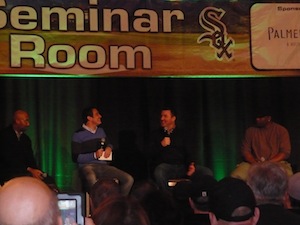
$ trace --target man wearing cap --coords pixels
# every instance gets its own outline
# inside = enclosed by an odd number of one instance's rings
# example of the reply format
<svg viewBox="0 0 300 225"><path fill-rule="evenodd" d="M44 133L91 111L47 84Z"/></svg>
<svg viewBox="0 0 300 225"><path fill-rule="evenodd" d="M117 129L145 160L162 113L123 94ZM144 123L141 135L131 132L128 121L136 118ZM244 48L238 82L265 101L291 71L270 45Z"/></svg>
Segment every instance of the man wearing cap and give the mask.
<svg viewBox="0 0 300 225"><path fill-rule="evenodd" d="M194 214L185 216L185 224L187 225L191 225L202 224L200 225L210 224L209 219L209 213L210 209L209 202L211 192L214 187L217 183L216 179L212 176L208 175L203 175L195 176L195 175L191 177L191 181L189 197L189 204Z"/></svg>
<svg viewBox="0 0 300 225"><path fill-rule="evenodd" d="M279 162L281 166L285 169L289 176L293 174L291 166L286 160L289 158L291 150L291 146L289 134L287 129L281 125L274 122L272 120L271 114L265 111L257 115L256 120L256 124L250 127L246 130L244 139L242 143L241 151L243 158L244 162L240 163L237 167L231 174L231 176L245 180L247 179L248 171L251 165L258 163L269 161L274 162Z"/></svg>
<svg viewBox="0 0 300 225"><path fill-rule="evenodd" d="M253 193L250 187L243 181L239 179L230 177L226 177L219 181L215 186L211 193L210 198L210 209L211 211L209 215L210 219L211 225L224 225L228 224L249 225L256 225L260 215L260 211L256 206L256 201Z"/></svg>

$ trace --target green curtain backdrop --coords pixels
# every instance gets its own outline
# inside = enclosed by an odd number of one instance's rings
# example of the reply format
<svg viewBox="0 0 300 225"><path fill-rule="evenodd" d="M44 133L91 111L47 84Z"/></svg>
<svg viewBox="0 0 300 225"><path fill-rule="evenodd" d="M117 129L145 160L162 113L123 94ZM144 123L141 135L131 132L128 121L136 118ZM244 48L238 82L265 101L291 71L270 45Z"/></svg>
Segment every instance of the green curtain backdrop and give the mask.
<svg viewBox="0 0 300 225"><path fill-rule="evenodd" d="M274 120L287 127L290 133L292 145L292 153L290 160L295 168L300 164L299 144L300 120L300 78L214 79L133 78L62 79L42 78L0 78L1 109L0 128L4 127L10 124L13 111L20 108L28 111L30 115L31 126L27 132L32 140L35 153L39 164L43 170L54 177L59 187L64 190L72 190L72 180L76 165L71 161L70 148L72 133L81 126L81 110L88 105L95 105L99 107L103 116L103 126L115 146L115 165L133 174L137 180L147 177L146 159L143 154L147 137L150 131L159 126L160 112L161 107L166 104L173 104L178 112L177 125L185 128L190 138L190 143L196 152L197 163L210 167L214 172L217 179L227 176L235 166L241 160L239 150L244 131L254 120L256 108L264 105L272 108Z"/></svg>

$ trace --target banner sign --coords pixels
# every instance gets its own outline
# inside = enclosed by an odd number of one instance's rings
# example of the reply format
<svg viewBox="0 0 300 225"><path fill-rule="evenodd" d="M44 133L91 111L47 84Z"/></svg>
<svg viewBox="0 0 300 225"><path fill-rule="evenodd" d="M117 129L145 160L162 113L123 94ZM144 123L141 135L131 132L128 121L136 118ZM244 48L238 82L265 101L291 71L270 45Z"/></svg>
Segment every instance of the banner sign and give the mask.
<svg viewBox="0 0 300 225"><path fill-rule="evenodd" d="M300 3L258 3L242 0L215 0L209 1L187 0L123 0L54 0L48 1L32 0L28 1L20 0L9 1L0 0L0 77L16 75L38 77L42 76L69 77L90 77L105 76L124 77L128 76L145 77L165 76L180 77L217 77L278 76L300 76L300 25Z"/></svg>
<svg viewBox="0 0 300 225"><path fill-rule="evenodd" d="M251 49L252 63L255 68L260 69L300 69L300 23L299 25L300 17L300 4L265 4L256 4L251 7Z"/></svg>

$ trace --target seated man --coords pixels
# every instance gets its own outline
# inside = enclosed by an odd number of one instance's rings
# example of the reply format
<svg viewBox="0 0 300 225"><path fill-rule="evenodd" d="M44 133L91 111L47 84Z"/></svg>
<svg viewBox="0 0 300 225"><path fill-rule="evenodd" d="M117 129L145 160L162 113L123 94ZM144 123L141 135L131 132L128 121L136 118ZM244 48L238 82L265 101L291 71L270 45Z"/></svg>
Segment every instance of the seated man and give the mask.
<svg viewBox="0 0 300 225"><path fill-rule="evenodd" d="M58 189L53 178L48 176L39 169L33 153L32 144L30 137L25 133L30 125L29 115L26 111L22 110L18 110L14 112L12 124L0 131L0 145L1 149L0 154L0 185L4 183L13 178L23 176L31 176L38 179L43 181L56 191L58 191Z"/></svg>
<svg viewBox="0 0 300 225"><path fill-rule="evenodd" d="M98 126L102 123L101 120L102 116L101 115L96 107L89 107L84 109L82 113L83 124L81 128L74 133L72 140L72 157L73 161L77 163L79 167L79 171L81 178L87 182L87 192L96 183L98 179L105 178L117 179L121 187L121 191L123 195L128 195L130 191L134 181L132 176L125 172L117 168L110 165L106 159L108 159L112 153L113 146L109 142L105 132L103 128ZM103 155L103 160L99 158Z"/></svg>
<svg viewBox="0 0 300 225"><path fill-rule="evenodd" d="M289 176L293 174L292 169L290 164L286 161L290 155L291 149L289 134L286 128L272 121L271 114L267 112L258 113L256 120L256 124L247 129L245 135L242 145L241 151L244 161L238 165L236 169L231 173L231 176L245 180L247 179L248 171L251 165L258 163L269 161L274 162L279 162L281 166L285 169Z"/></svg>
<svg viewBox="0 0 300 225"><path fill-rule="evenodd" d="M199 174L203 174L212 175L212 171L205 167L201 167L196 165L192 155L192 149L187 146L188 142L186 139L186 134L183 130L176 126L176 114L173 108L167 107L161 110L161 117L160 121L161 127L151 133L150 138L148 145L147 153L150 159L153 164L154 170L153 174L154 178L160 189L165 190L169 190L168 183L169 179L175 179L186 178L192 175L196 169Z"/></svg>

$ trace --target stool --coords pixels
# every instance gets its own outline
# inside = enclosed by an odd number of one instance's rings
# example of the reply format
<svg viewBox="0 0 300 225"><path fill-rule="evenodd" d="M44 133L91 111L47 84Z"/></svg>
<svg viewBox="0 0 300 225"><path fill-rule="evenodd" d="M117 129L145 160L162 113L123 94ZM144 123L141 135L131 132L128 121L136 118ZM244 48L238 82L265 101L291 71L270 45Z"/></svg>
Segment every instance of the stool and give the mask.
<svg viewBox="0 0 300 225"><path fill-rule="evenodd" d="M182 182L190 181L190 179L182 178L178 178L180 179L169 179L168 181L168 185L169 187L173 187L177 185L177 183Z"/></svg>

